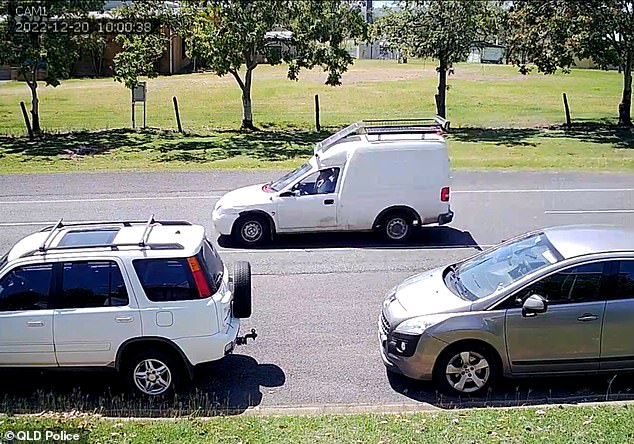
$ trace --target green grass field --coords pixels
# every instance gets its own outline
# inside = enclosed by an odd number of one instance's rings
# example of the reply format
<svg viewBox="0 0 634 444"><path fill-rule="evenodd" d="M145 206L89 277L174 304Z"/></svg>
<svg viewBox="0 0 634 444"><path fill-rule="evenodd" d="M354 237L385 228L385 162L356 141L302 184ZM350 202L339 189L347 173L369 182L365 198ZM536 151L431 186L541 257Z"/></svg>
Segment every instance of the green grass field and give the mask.
<svg viewBox="0 0 634 444"><path fill-rule="evenodd" d="M66 419L62 416L44 417L0 417L0 436L5 437L8 432L56 430L82 434L84 443L266 443L318 443L377 443L388 444L423 443L427 444L438 443L466 444L479 443L541 443L565 444L572 443L621 443L632 442L634 434L631 424L634 419L634 409L630 406L602 406L535 409L479 409L468 411L391 415L355 415L256 417L219 417L211 419L186 419L162 421L141 420L137 421L108 420L91 417Z"/></svg>
<svg viewBox="0 0 634 444"><path fill-rule="evenodd" d="M241 120L240 92L232 76L221 78L209 73L162 77L148 81L148 125L154 131L138 132L123 130L130 127L130 91L111 79L68 80L58 87L40 87L42 128L48 133L43 140L30 143L24 138L25 130L18 102L30 100L29 89L21 82L0 83L0 172L31 172L57 170L245 168L294 166L310 153L313 144L339 127L366 118L430 117L435 113L433 98L437 85L434 63L421 61L400 65L392 61L374 61L360 60L346 73L341 87L323 86L325 75L317 70L302 72L299 82L287 81L285 67L258 66L254 75L253 99L255 123L264 130L253 134L236 132ZM620 73L576 69L569 74L523 76L510 66L458 64L449 80L448 115L455 130L450 140L450 154L455 168L474 168L634 170L634 133L613 128L622 82ZM568 94L575 130L544 129L563 123L562 91ZM313 94L320 95L323 134L314 133ZM178 97L185 135L171 133L176 126L172 104L173 95ZM118 129L112 132L92 130ZM60 134L78 130L76 134Z"/></svg>

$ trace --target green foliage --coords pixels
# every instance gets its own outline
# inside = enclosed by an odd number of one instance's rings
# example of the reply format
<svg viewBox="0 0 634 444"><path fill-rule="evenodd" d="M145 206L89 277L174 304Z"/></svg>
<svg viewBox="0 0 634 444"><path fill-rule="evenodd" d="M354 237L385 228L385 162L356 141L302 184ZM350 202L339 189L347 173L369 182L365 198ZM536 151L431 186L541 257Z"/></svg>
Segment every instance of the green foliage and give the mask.
<svg viewBox="0 0 634 444"><path fill-rule="evenodd" d="M40 1L10 1L0 3L0 16L7 16L6 20L0 22L0 64L6 64L17 68L26 81L32 93L32 105L31 112L33 120L33 131L40 132L37 90L38 80L38 72L45 69L45 84L54 87L58 86L61 80L69 77L73 65L79 56L78 50L80 37L62 33L25 33L16 31L15 20L19 19L14 13L17 5L26 8L30 6L46 8L47 16L52 17L65 18L85 16L89 11L100 7L105 2L96 0L44 0Z"/></svg>
<svg viewBox="0 0 634 444"><path fill-rule="evenodd" d="M406 49L410 55L423 58L435 58L448 65L466 59L471 44L478 39L483 27L483 18L487 11L487 2L449 0L445 1L431 0L423 1L405 1L400 3L401 7L376 21L374 32L375 37L384 39L386 44L392 48L399 50Z"/></svg>
<svg viewBox="0 0 634 444"><path fill-rule="evenodd" d="M122 83L128 88L134 88L142 75L153 79L158 75L155 64L162 56L169 41L169 29L174 19L172 10L166 6L165 2L161 0L149 0L142 2L132 3L114 11L114 15L141 20L154 20L162 24L151 33L145 34L118 34L114 40L121 46L122 50L114 56L114 80Z"/></svg>
<svg viewBox="0 0 634 444"><path fill-rule="evenodd" d="M190 54L219 76L232 74L242 90L243 112L243 126L252 127L251 95L252 72L261 61L274 65L285 61L288 65L288 79L297 80L301 69L321 66L328 73L326 85L340 85L342 75L353 62L345 47L348 41L365 36L366 25L359 9L339 0L208 0L203 2L195 1L184 1L179 22L179 31L186 39ZM266 36L269 31L286 31L283 38L272 38ZM242 78L239 73L243 66L247 70Z"/></svg>
<svg viewBox="0 0 634 444"><path fill-rule="evenodd" d="M513 7L509 20L512 30L512 42L518 53L513 61L519 68L521 73L526 73L532 68L528 63L533 63L541 73L551 74L560 68L566 71L573 65L575 57L592 58L599 66L606 68L611 65L619 67L624 77L622 101L619 107L619 124L631 126L632 68L634 64L634 0L590 0L582 2L571 0L536 0L528 2L518 2Z"/></svg>

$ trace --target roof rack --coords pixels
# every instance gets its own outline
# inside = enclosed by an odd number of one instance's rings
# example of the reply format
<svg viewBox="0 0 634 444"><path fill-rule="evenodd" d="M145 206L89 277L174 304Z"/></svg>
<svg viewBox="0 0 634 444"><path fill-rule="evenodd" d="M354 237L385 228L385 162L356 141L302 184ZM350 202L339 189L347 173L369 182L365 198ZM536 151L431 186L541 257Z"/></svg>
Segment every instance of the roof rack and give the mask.
<svg viewBox="0 0 634 444"><path fill-rule="evenodd" d="M178 243L147 243L153 226L158 225L166 226L189 225L193 225L189 222L185 221L165 220L159 221L154 219L154 214L148 220L144 221L135 220L115 221L97 221L64 223L62 218L54 225L46 227L40 231L43 232L50 231L50 232L38 249L25 253L20 257L30 256L38 252L43 253L54 251L100 248L109 248L114 251L118 250L121 247L135 247L152 249L156 250L165 249L183 249L184 247ZM138 242L75 245L50 247L48 244L60 229L67 227L84 227L115 226L122 225L125 227L130 227L134 225L145 225L141 238Z"/></svg>
<svg viewBox="0 0 634 444"><path fill-rule="evenodd" d="M450 121L437 115L434 119L390 119L368 120L360 121L352 124L316 144L314 151L315 154L323 153L336 144L353 134L370 134L374 135L389 134L410 134L443 133L449 131Z"/></svg>

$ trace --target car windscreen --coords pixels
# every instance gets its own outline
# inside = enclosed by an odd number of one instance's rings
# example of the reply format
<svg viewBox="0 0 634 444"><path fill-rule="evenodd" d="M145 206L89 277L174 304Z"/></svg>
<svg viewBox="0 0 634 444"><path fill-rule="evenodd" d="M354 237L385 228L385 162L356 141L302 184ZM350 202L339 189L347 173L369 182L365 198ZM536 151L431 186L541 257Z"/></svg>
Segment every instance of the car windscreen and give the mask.
<svg viewBox="0 0 634 444"><path fill-rule="evenodd" d="M465 296L474 300L483 298L503 289L525 276L557 262L562 259L561 255L551 244L545 234L538 233L503 244L465 261L453 270L455 288Z"/></svg>
<svg viewBox="0 0 634 444"><path fill-rule="evenodd" d="M271 184L270 188L275 191L280 191L286 187L290 184L301 178L304 174L308 173L312 168L311 163L306 163L295 170L290 172Z"/></svg>

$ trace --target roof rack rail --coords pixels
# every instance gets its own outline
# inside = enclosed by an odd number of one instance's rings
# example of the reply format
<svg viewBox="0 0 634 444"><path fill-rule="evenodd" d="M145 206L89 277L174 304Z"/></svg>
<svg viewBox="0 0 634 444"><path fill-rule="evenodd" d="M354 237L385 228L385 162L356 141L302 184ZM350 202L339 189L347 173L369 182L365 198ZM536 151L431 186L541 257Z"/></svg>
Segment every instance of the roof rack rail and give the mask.
<svg viewBox="0 0 634 444"><path fill-rule="evenodd" d="M177 249L182 250L184 249L183 245L179 243L147 243L142 246L137 243L121 243L117 244L97 244L81 245L63 246L49 247L43 250L41 249L29 251L21 255L20 258L31 256L39 252L42 253L50 253L61 252L71 250L107 249L113 251L117 251L123 247L140 247L155 250Z"/></svg>
<svg viewBox="0 0 634 444"><path fill-rule="evenodd" d="M148 220L142 220L98 221L73 222L69 223L62 223L62 219L55 225L48 226L42 229L41 232L49 231L53 231L60 228L69 227L78 227L85 226L89 227L94 226L105 226L122 225L125 227L129 227L135 225L143 225L147 224ZM176 225L192 225L191 222L176 220L154 220L153 224L165 226Z"/></svg>
<svg viewBox="0 0 634 444"><path fill-rule="evenodd" d="M371 134L375 135L388 134L408 134L441 133L448 132L450 127L450 122L439 115L434 118L404 119L381 119L360 121L352 124L316 144L314 151L315 154L323 153L331 147L351 135L356 134Z"/></svg>
<svg viewBox="0 0 634 444"><path fill-rule="evenodd" d="M153 226L158 225L166 226L185 225L191 226L192 225L189 221L166 220L155 220L153 213L148 220L98 221L76 222L64 223L62 218L54 225L43 228L40 232L50 232L37 250L25 253L22 257L30 256L38 252L45 253L55 251L100 248L109 248L114 251L121 247L136 247L154 249L183 249L184 247L178 243L147 243ZM89 244L64 246L49 247L48 244L60 229L67 227L88 227L113 226L115 225L121 225L128 227L135 225L145 225L141 238L138 242L134 243Z"/></svg>

